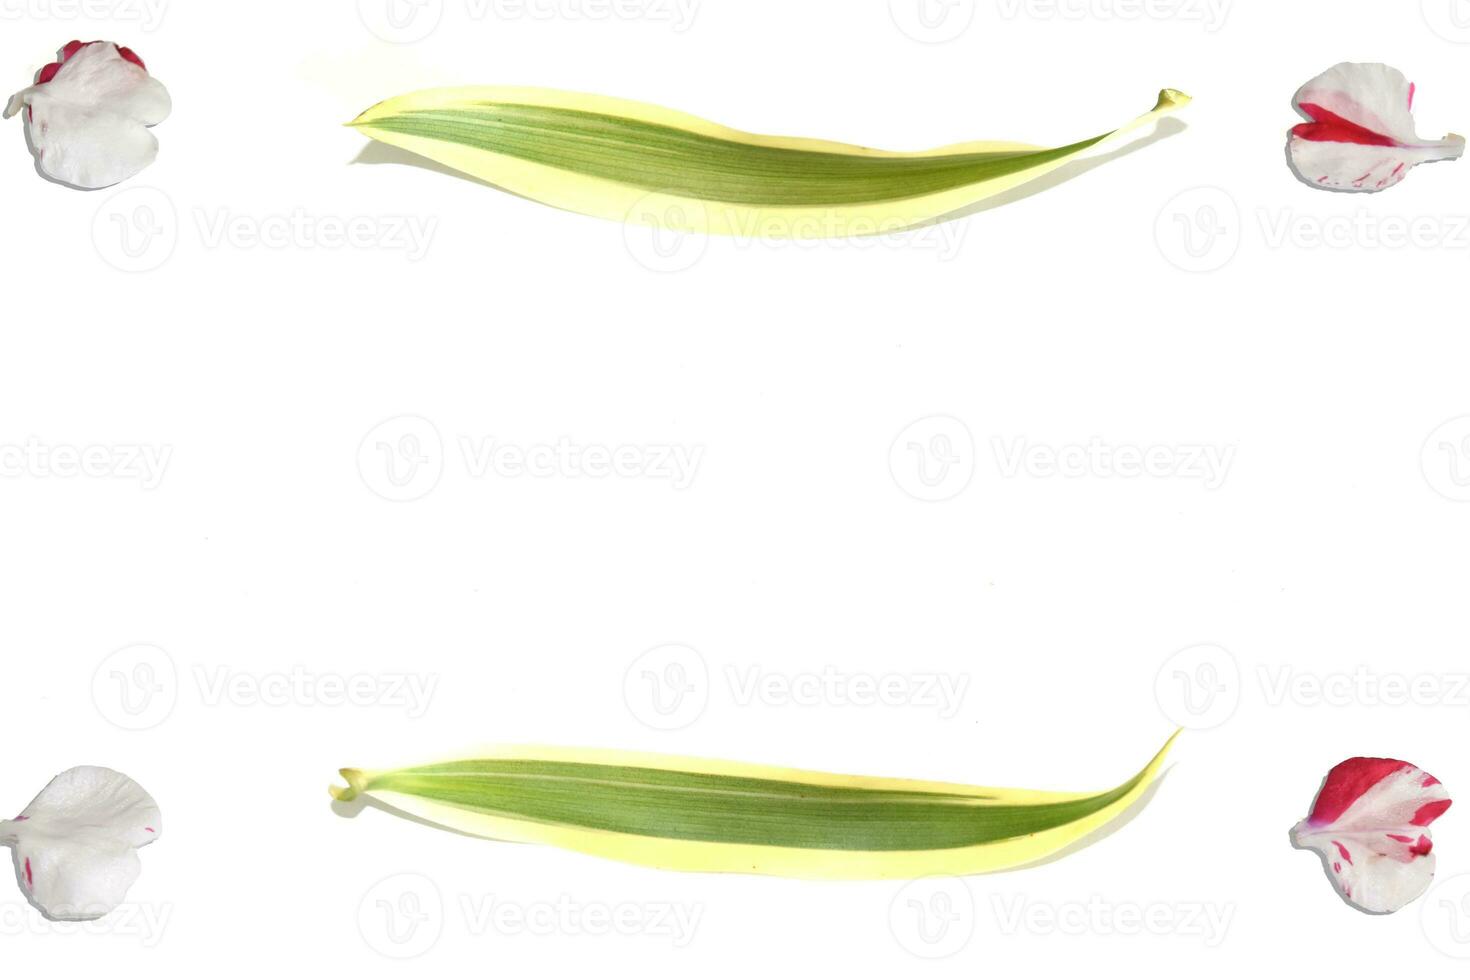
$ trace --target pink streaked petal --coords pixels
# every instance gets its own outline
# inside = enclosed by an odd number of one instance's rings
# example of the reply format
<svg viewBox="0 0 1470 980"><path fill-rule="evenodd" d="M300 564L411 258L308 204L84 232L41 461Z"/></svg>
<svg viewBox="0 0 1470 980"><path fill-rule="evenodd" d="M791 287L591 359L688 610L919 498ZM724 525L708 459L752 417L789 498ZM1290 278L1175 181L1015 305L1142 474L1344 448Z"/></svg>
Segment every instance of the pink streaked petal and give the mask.
<svg viewBox="0 0 1470 980"><path fill-rule="evenodd" d="M1337 766L1329 774L1318 795L1308 819L1315 826L1325 826L1340 818L1345 811L1365 793L1389 775L1409 767L1407 763L1385 759L1354 759Z"/></svg>
<svg viewBox="0 0 1470 980"><path fill-rule="evenodd" d="M1345 63L1333 68L1304 85L1293 102L1307 122L1292 128L1289 139L1290 162L1301 181L1319 189L1353 192L1378 192L1401 183L1418 164L1459 158L1465 151L1465 139L1453 135L1437 141L1421 139L1416 130L1413 109L1417 89L1402 73L1386 65Z"/></svg>
<svg viewBox="0 0 1470 980"><path fill-rule="evenodd" d="M162 827L161 814L155 802L136 782L117 772L96 767L81 767L64 772L49 783L15 822L0 822L0 842L13 846L17 874L31 902L51 919L86 920L101 917L121 904L142 869L137 850L159 838L156 832L140 832L139 826Z"/></svg>
<svg viewBox="0 0 1470 980"><path fill-rule="evenodd" d="M1445 813L1451 805L1451 800L1441 800L1424 804L1416 813L1411 822L1415 826L1427 827Z"/></svg>
<svg viewBox="0 0 1470 980"><path fill-rule="evenodd" d="M1359 758L1346 761L1333 769L1323 783L1309 815L1292 830L1294 845L1319 852L1336 889L1354 906L1370 913L1390 913L1417 899L1428 889L1434 874L1433 842L1425 828L1452 805L1440 781L1410 763L1391 759Z"/></svg>

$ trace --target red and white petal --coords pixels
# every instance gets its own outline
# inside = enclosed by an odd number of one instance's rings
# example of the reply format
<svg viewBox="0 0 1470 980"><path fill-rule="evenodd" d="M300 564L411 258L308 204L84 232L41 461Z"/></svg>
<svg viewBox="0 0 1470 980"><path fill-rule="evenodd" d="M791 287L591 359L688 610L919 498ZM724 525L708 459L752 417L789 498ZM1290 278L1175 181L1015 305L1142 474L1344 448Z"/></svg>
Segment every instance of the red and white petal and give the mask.
<svg viewBox="0 0 1470 980"><path fill-rule="evenodd" d="M1399 760L1356 758L1334 768L1320 790L1310 815L1291 831L1295 846L1316 850L1322 857L1330 880L1349 903L1370 913L1392 913L1425 894L1434 878L1435 860L1429 827L1452 803L1441 782L1417 767Z"/></svg>
<svg viewBox="0 0 1470 980"><path fill-rule="evenodd" d="M165 120L171 112L171 100L164 86L150 76L135 53L109 42L94 42L82 46L69 56L42 90L47 97L76 105L102 107L147 126L157 125Z"/></svg>
<svg viewBox="0 0 1470 980"><path fill-rule="evenodd" d="M80 767L57 776L15 821L0 822L0 840L13 846L17 877L30 900L51 919L86 920L104 916L120 905L142 869L135 851L160 837L163 819L156 803L136 782L119 773L98 767Z"/></svg>
<svg viewBox="0 0 1470 980"><path fill-rule="evenodd" d="M1402 73L1384 64L1339 64L1301 88L1293 103L1308 121L1292 128L1289 148L1293 167L1303 182L1325 189L1359 192L1377 192L1398 184L1418 164L1459 158L1465 151L1465 139L1453 135L1440 140L1423 140L1417 134L1413 112L1415 87Z"/></svg>
<svg viewBox="0 0 1470 980"><path fill-rule="evenodd" d="M1304 85L1297 94L1293 103L1310 119L1317 119L1320 114L1312 109L1325 110L1325 114L1385 139L1402 143L1414 143L1417 139L1413 111L1415 88L1403 73L1387 65L1343 63L1336 66Z"/></svg>
<svg viewBox="0 0 1470 980"><path fill-rule="evenodd" d="M91 189L109 186L133 176L154 161L159 145L147 128L164 121L171 111L171 100L164 86L148 74L141 60L129 50L108 42L71 43L63 51L61 61L43 70L36 84L12 97L4 114L8 117L25 108L28 132L42 172L51 178L78 187Z"/></svg>

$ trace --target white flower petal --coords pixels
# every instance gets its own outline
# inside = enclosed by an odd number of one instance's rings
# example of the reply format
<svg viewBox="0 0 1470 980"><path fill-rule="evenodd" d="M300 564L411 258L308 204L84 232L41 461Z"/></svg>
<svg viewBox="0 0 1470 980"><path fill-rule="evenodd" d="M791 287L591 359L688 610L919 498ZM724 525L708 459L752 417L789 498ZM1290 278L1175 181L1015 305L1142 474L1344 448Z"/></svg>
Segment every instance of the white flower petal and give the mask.
<svg viewBox="0 0 1470 980"><path fill-rule="evenodd" d="M158 141L151 131L138 123L110 111L85 109L73 104L42 100L32 105L28 128L41 170L50 178L76 187L91 189L107 187L129 179L154 162L158 151Z"/></svg>
<svg viewBox="0 0 1470 980"><path fill-rule="evenodd" d="M137 174L155 160L159 144L148 128L167 119L172 107L167 90L143 68L123 57L118 47L107 41L84 45L64 61L52 77L13 96L6 107L6 117L24 110L29 137L44 175L79 188L93 189L114 185Z"/></svg>
<svg viewBox="0 0 1470 980"><path fill-rule="evenodd" d="M33 903L52 919L91 920L107 914L121 904L142 869L136 850L160 837L163 817L156 803L135 781L109 769L81 766L58 775L16 820L0 823L0 841L12 844L18 879Z"/></svg>

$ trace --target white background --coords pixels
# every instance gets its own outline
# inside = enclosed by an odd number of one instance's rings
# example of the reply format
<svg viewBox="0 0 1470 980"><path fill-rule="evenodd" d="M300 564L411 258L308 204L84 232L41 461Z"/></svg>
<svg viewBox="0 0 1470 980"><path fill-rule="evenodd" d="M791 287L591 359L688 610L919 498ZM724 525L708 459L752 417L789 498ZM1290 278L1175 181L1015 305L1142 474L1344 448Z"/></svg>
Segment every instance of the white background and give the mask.
<svg viewBox="0 0 1470 980"><path fill-rule="evenodd" d="M389 44L381 5L174 0L159 11L110 0L89 20L66 0L1 0L0 68L13 91L72 37L130 43L175 96L157 165L123 188L84 195L39 180L12 120L0 156L7 300L0 358L0 584L5 680L0 687L0 806L20 809L55 772L84 762L123 769L158 796L168 823L125 912L81 934L0 893L7 972L171 977L329 971L360 976L605 974L730 977L807 970L969 977L1135 964L1144 975L1439 968L1470 952L1470 826L1458 807L1436 826L1442 889L1396 917L1368 919L1339 903L1313 857L1287 842L1328 767L1353 754L1404 756L1467 793L1468 355L1463 304L1470 247L1470 165L1434 165L1377 198L1317 194L1292 179L1281 152L1296 86L1339 60L1387 60L1416 78L1424 134L1470 129L1470 8L1456 0L1182 4L955 2L926 34L902 0L702 0L687 24L651 1L605 17L564 2L545 17L456 0L430 5ZM1153 806L1115 836L1058 864L964 883L840 885L654 873L542 849L469 840L371 812L335 815L324 790L339 765L388 766L500 741L587 744L989 784L1082 790L1114 785L1136 770L1180 721L1192 727ZM410 165L353 163L365 141L340 124L382 97L457 82L546 85L660 102L743 128L914 149L982 137L1066 144L1141 113L1165 84L1197 96L1178 133L1037 195L913 237L807 246L696 240L661 258L646 237ZM476 463L486 446L530 453L560 443L580 451L629 447L644 473L598 478L568 461L518 475ZM784 699L779 688L825 672L845 681L891 678L915 695L899 704L858 704L839 689ZM1099 453L1058 475L1044 459L1090 445L1122 454L1161 447L1151 475L1122 475ZM657 714L646 681L674 666L693 689L671 717ZM680 486L656 465L669 447L699 459ZM964 685L951 711L921 695L933 676ZM586 914L619 915L633 934L597 934ZM1209 480L1191 461L1206 451L1230 464ZM91 448L92 475L74 475L67 456ZM168 461L150 475L127 461L142 452ZM422 703L395 688L410 681L433 686ZM350 222L357 242L322 240ZM777 693L746 697L752 675Z"/></svg>

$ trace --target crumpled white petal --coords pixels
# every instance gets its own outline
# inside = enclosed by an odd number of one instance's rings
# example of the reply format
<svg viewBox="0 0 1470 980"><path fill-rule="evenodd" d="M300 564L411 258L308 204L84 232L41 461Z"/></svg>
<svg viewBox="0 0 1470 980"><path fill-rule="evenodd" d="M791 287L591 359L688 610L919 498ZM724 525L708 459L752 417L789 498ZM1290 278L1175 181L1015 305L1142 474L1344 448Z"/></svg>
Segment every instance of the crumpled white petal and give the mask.
<svg viewBox="0 0 1470 980"><path fill-rule="evenodd" d="M125 58L116 44L96 42L78 47L49 78L11 97L4 114L8 118L24 109L28 135L42 172L52 179L82 189L109 187L135 175L155 161L159 143L149 128L165 120L172 111L168 91L140 65Z"/></svg>
<svg viewBox="0 0 1470 980"><path fill-rule="evenodd" d="M1452 805L1447 792L1436 778L1413 765L1393 759L1354 758L1339 765L1327 776L1309 816L1291 831L1296 847L1315 850L1322 856L1329 878L1345 900L1362 911L1379 914L1395 912L1422 896L1432 884L1436 863L1429 826Z"/></svg>
<svg viewBox="0 0 1470 980"><path fill-rule="evenodd" d="M17 878L30 900L48 917L59 920L90 920L105 916L121 904L142 870L136 850L159 838L162 830L162 815L153 798L129 777L105 768L79 767L56 776L16 820L0 822L0 844L7 843L13 848Z"/></svg>
<svg viewBox="0 0 1470 980"><path fill-rule="evenodd" d="M1308 121L1292 129L1289 146L1291 163L1299 178L1315 188L1352 192L1378 192L1399 184L1418 164L1459 158L1465 151L1465 138L1453 135L1437 141L1418 137L1413 111L1416 88L1401 72L1384 64L1339 64L1302 87L1293 101L1297 109Z"/></svg>

